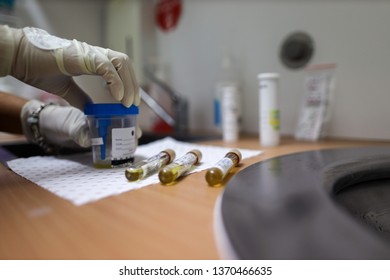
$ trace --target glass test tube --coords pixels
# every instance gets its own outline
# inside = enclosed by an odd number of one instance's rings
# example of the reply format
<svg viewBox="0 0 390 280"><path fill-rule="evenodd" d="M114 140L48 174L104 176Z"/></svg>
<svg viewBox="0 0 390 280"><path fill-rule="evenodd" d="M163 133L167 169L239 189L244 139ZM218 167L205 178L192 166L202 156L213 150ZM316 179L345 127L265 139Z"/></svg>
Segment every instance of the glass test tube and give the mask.
<svg viewBox="0 0 390 280"><path fill-rule="evenodd" d="M143 160L130 167L126 168L125 173L126 178L130 181L135 181L140 180L148 176L157 172L160 168L165 166L173 161L175 157L175 152L170 149L166 149L155 155L145 160Z"/></svg>
<svg viewBox="0 0 390 280"><path fill-rule="evenodd" d="M205 176L207 181L209 185L214 187L221 186L223 182L223 180L226 176L234 167L238 165L241 160L242 156L239 150L235 149L234 149L230 151L220 160L212 167L208 169Z"/></svg>
<svg viewBox="0 0 390 280"><path fill-rule="evenodd" d="M163 168L159 172L159 179L162 184L167 185L172 184L177 178L181 176L192 168L192 166L196 164L202 159L202 154L199 150L195 149L190 151L183 156L175 160L171 163Z"/></svg>

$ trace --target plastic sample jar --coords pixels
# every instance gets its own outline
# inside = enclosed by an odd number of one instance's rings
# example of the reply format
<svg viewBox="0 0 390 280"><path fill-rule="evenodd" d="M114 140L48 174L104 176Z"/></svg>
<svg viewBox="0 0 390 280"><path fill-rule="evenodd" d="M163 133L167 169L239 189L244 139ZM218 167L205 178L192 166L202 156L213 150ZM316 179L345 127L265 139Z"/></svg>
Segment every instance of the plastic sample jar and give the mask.
<svg viewBox="0 0 390 280"><path fill-rule="evenodd" d="M87 115L89 128L91 136L93 160L93 165L98 168L109 168L113 167L126 166L133 162L137 143L136 129L137 117L139 111L138 107L132 105L131 107L127 108L121 104L94 104L90 103L85 106L84 113Z"/></svg>

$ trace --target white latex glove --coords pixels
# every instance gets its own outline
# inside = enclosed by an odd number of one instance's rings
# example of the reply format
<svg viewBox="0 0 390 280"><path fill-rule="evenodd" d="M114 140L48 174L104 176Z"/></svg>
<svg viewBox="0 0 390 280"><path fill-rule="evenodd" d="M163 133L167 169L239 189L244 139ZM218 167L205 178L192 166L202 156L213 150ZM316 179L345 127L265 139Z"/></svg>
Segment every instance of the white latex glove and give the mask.
<svg viewBox="0 0 390 280"><path fill-rule="evenodd" d="M99 75L106 81L109 91L113 97L128 108L131 104L140 105L139 89L129 57L122 53L90 45L74 40L67 40L53 36L38 28L26 27L22 29L14 29L7 26L0 26L0 76L11 75L28 84L62 97L72 105L82 109L89 98L77 85L71 77L85 74L90 75Z"/></svg>
<svg viewBox="0 0 390 280"><path fill-rule="evenodd" d="M49 144L60 147L74 148L81 147L89 147L91 144L88 127L87 118L81 111L74 107L68 106L48 105L39 113L39 129L41 134ZM31 114L41 107L42 103L36 100L29 100L23 107L21 113L21 120L24 134L30 142L34 142L34 138L27 120Z"/></svg>

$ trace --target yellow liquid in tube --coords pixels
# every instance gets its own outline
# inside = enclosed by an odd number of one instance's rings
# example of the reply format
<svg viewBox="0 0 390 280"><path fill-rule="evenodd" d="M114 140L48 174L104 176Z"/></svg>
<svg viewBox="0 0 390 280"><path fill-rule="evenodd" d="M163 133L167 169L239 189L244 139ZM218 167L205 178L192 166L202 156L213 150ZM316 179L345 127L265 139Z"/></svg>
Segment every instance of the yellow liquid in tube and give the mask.
<svg viewBox="0 0 390 280"><path fill-rule="evenodd" d="M201 161L202 154L199 150L195 149L190 151L180 158L174 161L159 171L159 178L160 182L164 185L168 185L173 184L175 180L184 174L192 168L196 164Z"/></svg>
<svg viewBox="0 0 390 280"><path fill-rule="evenodd" d="M205 175L206 180L209 185L210 186L215 187L222 186L223 182L223 181L226 176L234 167L238 165L242 158L241 153L236 149L234 149L230 151L220 160L212 167L206 172L206 177Z"/></svg>
<svg viewBox="0 0 390 280"><path fill-rule="evenodd" d="M167 149L162 151L158 154L151 157L145 160L143 160L133 166L130 167L125 170L125 174L126 178L130 181L135 181L140 180L157 172L160 168L165 166L174 160L175 156L175 152L171 149Z"/></svg>

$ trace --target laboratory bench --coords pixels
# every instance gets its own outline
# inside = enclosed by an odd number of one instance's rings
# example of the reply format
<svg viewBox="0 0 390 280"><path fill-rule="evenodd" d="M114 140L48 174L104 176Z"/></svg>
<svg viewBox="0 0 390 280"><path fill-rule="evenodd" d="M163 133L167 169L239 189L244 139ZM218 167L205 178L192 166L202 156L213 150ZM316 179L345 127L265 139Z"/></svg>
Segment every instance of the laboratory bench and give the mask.
<svg viewBox="0 0 390 280"><path fill-rule="evenodd" d="M0 259L152 259L203 259L221 259L216 246L213 226L214 208L218 197L222 194L224 187L214 188L208 186L205 180L205 170L185 177L172 186L164 186L156 184L103 199L80 206L76 206L14 173L3 164L0 164ZM237 143L227 144L218 139L196 142L207 145L263 150L262 154L245 160L232 172L236 173L259 161L278 156L297 152L330 148L378 145L390 145L390 143L373 141L331 140L324 140L317 142L300 142L290 138L283 138L280 145L276 147L261 147L257 136L242 137ZM1 143L7 145L14 143L23 144L23 137L0 134Z"/></svg>

